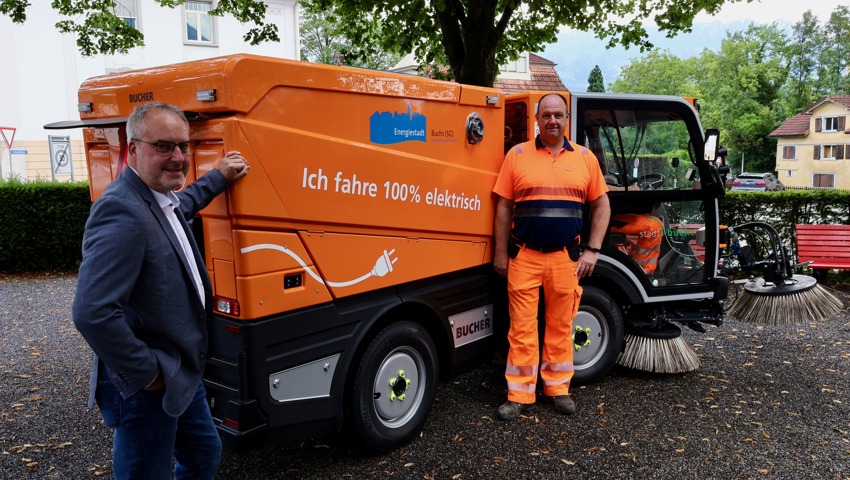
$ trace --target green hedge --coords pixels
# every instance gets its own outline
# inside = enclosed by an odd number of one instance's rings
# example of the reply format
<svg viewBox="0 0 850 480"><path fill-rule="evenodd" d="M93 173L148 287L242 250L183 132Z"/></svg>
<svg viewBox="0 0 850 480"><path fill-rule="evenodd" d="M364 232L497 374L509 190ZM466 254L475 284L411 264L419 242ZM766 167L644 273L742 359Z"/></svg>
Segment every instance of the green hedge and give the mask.
<svg viewBox="0 0 850 480"><path fill-rule="evenodd" d="M748 192L730 191L720 200L721 224L732 226L755 221L768 223L776 229L786 246L796 253L796 239L793 228L797 224L850 224L850 192L833 190L787 190L778 192Z"/></svg>
<svg viewBox="0 0 850 480"><path fill-rule="evenodd" d="M61 183L44 181L24 182L11 180L0 183L0 255L0 272L70 271L77 271L82 258L81 246L84 227L91 205L88 183L84 182Z"/></svg>

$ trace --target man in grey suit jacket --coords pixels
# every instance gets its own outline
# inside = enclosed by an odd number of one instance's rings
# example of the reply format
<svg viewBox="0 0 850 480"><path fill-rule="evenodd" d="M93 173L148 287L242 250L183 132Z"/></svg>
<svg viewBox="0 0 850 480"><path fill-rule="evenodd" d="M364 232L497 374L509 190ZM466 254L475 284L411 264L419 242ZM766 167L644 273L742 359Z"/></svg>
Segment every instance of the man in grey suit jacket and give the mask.
<svg viewBox="0 0 850 480"><path fill-rule="evenodd" d="M245 176L250 168L238 152L228 152L217 167L177 194L173 191L184 184L189 167L189 124L179 108L158 102L137 106L127 123L128 166L93 205L83 237L83 256L73 308L74 323L95 353L89 405L96 401L106 424L114 428L113 449L113 471L115 478L170 478L173 456L176 460L174 478L214 478L220 458L221 444L207 405L202 379L208 346L207 322L211 314L211 285L200 253L186 222L235 181Z"/></svg>

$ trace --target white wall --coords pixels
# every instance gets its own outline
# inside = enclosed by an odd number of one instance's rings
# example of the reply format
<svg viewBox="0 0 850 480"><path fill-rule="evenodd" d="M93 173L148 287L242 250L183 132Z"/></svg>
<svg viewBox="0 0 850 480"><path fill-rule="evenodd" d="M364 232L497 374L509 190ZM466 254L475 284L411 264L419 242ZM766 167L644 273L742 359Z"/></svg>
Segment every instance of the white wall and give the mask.
<svg viewBox="0 0 850 480"><path fill-rule="evenodd" d="M27 8L27 20L23 25L13 24L8 17L0 15L0 126L17 128L13 150L27 150L28 177L51 178L49 168L34 169L33 165L45 165L45 158L32 158L44 155L49 135L70 136L74 144L73 150L75 179L85 179L86 173L82 153L82 130L44 130L43 125L58 121L79 119L77 93L80 84L88 78L120 69L134 69L238 53L249 53L294 59L300 56L298 21L295 0L268 0L267 20L278 25L281 42L250 46L241 39L249 27L230 17L217 18L217 46L183 45L183 8L168 9L160 6L152 0L140 0L139 26L145 37L145 46L133 49L125 55L101 55L85 58L80 55L72 35L58 33L54 24L62 19L50 6L50 1L36 0ZM0 140L0 168L5 177L10 156L9 149Z"/></svg>

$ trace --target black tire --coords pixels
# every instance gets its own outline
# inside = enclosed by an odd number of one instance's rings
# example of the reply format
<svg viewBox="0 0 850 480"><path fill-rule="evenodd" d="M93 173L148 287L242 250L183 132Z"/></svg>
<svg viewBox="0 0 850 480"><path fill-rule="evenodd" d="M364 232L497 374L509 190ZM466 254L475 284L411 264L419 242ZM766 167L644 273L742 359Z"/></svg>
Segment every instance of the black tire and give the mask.
<svg viewBox="0 0 850 480"><path fill-rule="evenodd" d="M573 321L573 334L574 375L572 383L581 385L597 382L604 378L615 364L618 357L624 346L624 324L621 312L612 298L600 289L589 286L584 288L578 313Z"/></svg>
<svg viewBox="0 0 850 480"><path fill-rule="evenodd" d="M391 324L378 333L363 353L355 371L351 392L352 425L355 433L368 449L379 452L388 452L406 444L418 435L423 426L432 406L438 375L437 353L434 343L427 331L419 324L409 321L399 321Z"/></svg>

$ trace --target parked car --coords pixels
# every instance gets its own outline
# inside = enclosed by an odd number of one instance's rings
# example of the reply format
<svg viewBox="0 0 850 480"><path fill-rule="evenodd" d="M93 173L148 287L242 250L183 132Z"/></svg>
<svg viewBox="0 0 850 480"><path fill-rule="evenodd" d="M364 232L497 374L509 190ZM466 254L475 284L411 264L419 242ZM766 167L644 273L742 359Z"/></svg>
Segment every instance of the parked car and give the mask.
<svg viewBox="0 0 850 480"><path fill-rule="evenodd" d="M785 189L784 185L771 173L743 173L738 175L732 182L731 190L736 191L780 191Z"/></svg>

